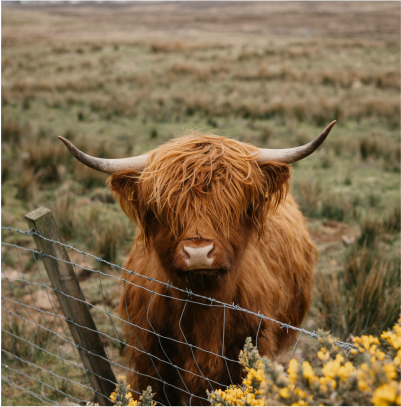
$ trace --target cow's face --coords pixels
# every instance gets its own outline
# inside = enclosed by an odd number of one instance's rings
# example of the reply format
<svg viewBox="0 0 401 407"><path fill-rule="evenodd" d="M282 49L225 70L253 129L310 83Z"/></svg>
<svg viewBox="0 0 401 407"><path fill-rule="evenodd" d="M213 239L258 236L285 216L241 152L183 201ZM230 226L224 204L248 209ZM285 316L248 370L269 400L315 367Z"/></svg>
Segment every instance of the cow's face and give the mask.
<svg viewBox="0 0 401 407"><path fill-rule="evenodd" d="M155 250L165 269L176 274L191 284L206 287L218 284L222 276L235 268L248 244L256 237L262 235L269 209L274 209L286 195L290 173L288 164L271 162L257 165L254 154L257 150L253 146L224 138L198 135L176 139L154 150L148 158L148 164L143 172L123 172L112 175L110 185L118 198L126 214L137 222L140 228L140 237Z"/></svg>
<svg viewBox="0 0 401 407"><path fill-rule="evenodd" d="M139 238L155 249L165 269L184 278L190 283L203 286L216 284L222 275L235 269L246 247L256 235L262 236L269 210L276 208L286 195L290 173L288 164L301 160L314 152L324 141L334 125L334 120L319 136L306 145L287 149L258 149L250 145L221 137L205 135L196 132L189 136L176 139L156 149L148 155L112 160L92 157L79 150L69 141L59 136L73 155L86 165L99 171L111 174L110 184L126 214L138 223L140 229Z"/></svg>

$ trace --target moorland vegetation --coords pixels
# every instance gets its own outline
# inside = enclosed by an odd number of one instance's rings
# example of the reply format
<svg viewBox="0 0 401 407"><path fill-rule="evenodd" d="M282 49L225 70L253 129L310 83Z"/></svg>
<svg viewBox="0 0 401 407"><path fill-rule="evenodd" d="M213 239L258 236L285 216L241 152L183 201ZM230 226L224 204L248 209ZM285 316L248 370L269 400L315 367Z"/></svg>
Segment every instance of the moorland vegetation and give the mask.
<svg viewBox="0 0 401 407"><path fill-rule="evenodd" d="M2 54L1 143L2 225L27 229L22 216L39 206L49 207L54 212L64 239L74 245L114 263L123 263L130 249L136 230L125 217L105 185L107 177L84 166L70 155L56 136L61 134L90 155L112 158L141 154L190 129L212 132L267 148L284 148L305 144L334 119L338 122L326 142L315 154L293 166L292 191L305 217L320 252L314 280L314 301L304 328L312 331L321 327L344 341L352 335L376 335L393 326L399 315L400 281L399 277L400 219L399 190L400 162L400 61L399 35L342 35L272 36L260 39L256 34L203 36L193 33L183 36L167 30L163 36L151 35L153 25L139 27L135 36L129 36L118 27L117 13L104 20L105 30L96 31L96 24L82 5L71 14L50 7L36 8L32 5L18 10L12 7L3 9ZM29 355L31 362L53 363L55 371L69 370L70 376L80 380L82 373L35 348L46 343L46 350L57 352L59 344L48 331L12 318L3 312L3 348L11 354ZM110 311L114 308L118 284L111 279L104 283L105 302L97 284L98 276L79 268L78 273L84 293L92 304L100 304ZM29 254L4 246L2 250L3 269L23 271L34 281L40 281L36 263ZM2 404L35 403L29 396L15 396L13 389L5 384L2 388ZM32 238L3 231L2 240L34 248ZM110 354L123 365L124 350L120 343L109 342ZM96 309L93 314L100 330L115 332ZM32 345L27 346L6 333L22 332ZM92 268L100 267L77 253L73 259ZM56 378L53 387L67 391L72 384ZM297 349L306 358L308 346L302 339ZM45 388L46 396L60 401L60 394ZM15 292L22 297L29 292L22 282ZM10 286L3 282L2 295L10 297ZM17 366L14 359L6 356L8 366ZM282 364L288 363L288 355L281 355ZM25 364L24 371L32 373L33 367ZM84 388L76 392L87 400ZM109 269L110 275L118 275L117 270ZM26 378L15 376L21 385ZM164 21L154 14L152 21ZM37 389L41 386L33 381L32 387ZM54 318L51 327L60 323ZM65 357L71 357L71 352L66 350Z"/></svg>

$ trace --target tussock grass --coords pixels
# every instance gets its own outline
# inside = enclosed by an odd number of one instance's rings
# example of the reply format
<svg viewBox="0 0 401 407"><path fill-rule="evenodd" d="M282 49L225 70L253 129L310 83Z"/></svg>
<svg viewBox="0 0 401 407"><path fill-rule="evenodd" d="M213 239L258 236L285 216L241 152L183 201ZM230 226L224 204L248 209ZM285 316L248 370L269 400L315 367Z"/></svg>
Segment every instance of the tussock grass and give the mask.
<svg viewBox="0 0 401 407"><path fill-rule="evenodd" d="M363 161L381 160L383 164L383 168L388 171L399 171L401 158L401 148L399 143L388 139L383 133L372 133L370 134L361 136L358 141L360 156Z"/></svg>
<svg viewBox="0 0 401 407"><path fill-rule="evenodd" d="M62 236L65 240L69 240L75 233L75 227L74 223L75 213L76 208L75 207L76 197L73 195L66 195L64 196L58 197L56 204L56 214L57 224L59 229Z"/></svg>
<svg viewBox="0 0 401 407"><path fill-rule="evenodd" d="M304 215L310 217L314 218L319 216L318 204L321 193L321 188L318 182L305 179L306 180L302 180L295 184L294 189L295 199Z"/></svg>
<svg viewBox="0 0 401 407"><path fill-rule="evenodd" d="M382 230L382 223L380 219L377 219L368 217L368 218L363 219L360 225L361 230L361 234L358 240L358 244L367 248L371 248L374 244L376 239L380 234Z"/></svg>
<svg viewBox="0 0 401 407"><path fill-rule="evenodd" d="M29 130L26 126L22 125L19 120L13 119L7 119L2 116L1 121L1 135L3 143L9 143L13 145L19 145L21 142L21 140Z"/></svg>
<svg viewBox="0 0 401 407"><path fill-rule="evenodd" d="M89 206L83 208L74 219L73 223L75 227L75 235L79 234L80 239L84 241L87 247L105 260L116 264L118 256L118 249L126 244L126 239L130 236L129 231L129 222L120 216L101 207L97 206Z"/></svg>
<svg viewBox="0 0 401 407"><path fill-rule="evenodd" d="M371 157L376 157L376 158L381 156L383 152L383 142L371 136L362 136L359 140L359 149L361 156L362 160L366 160Z"/></svg>
<svg viewBox="0 0 401 407"><path fill-rule="evenodd" d="M223 49L231 47L225 44L213 43L203 43L191 42L176 40L170 40L168 41L157 41L152 42L150 46L151 52L156 53L179 53L203 50L218 49Z"/></svg>
<svg viewBox="0 0 401 407"><path fill-rule="evenodd" d="M383 234L387 234L394 235L399 234L401 229L400 206L396 205L394 208L384 213L382 217L373 217L369 216L362 220L360 224L361 232L360 236L357 242L360 246L373 247L378 238Z"/></svg>
<svg viewBox="0 0 401 407"><path fill-rule="evenodd" d="M400 233L400 207L398 205L380 218L366 217L360 221L360 236L350 248L346 256L343 267L331 274L324 271L316 273L314 280L315 300L312 313L318 326L331 331L334 334L345 340L351 335L370 334L378 334L395 323L399 316L400 306L401 284L399 270L400 263L398 258L388 258L382 250L382 242L389 239L386 235L390 234L393 241Z"/></svg>
<svg viewBox="0 0 401 407"><path fill-rule="evenodd" d="M323 218L338 221L352 220L355 217L354 208L348 197L337 194L331 193L327 193L322 196L320 204L320 209L319 216Z"/></svg>
<svg viewBox="0 0 401 407"><path fill-rule="evenodd" d="M53 338L52 333L37 326L25 323L21 320L15 318L7 319L7 322L2 324L3 331L2 332L2 349L23 359L29 360L32 362L44 355L43 352L35 346L31 345L24 341L14 337L12 335L23 338L36 345L47 350ZM8 356L7 354L3 353L2 356L5 360L14 362L16 360Z"/></svg>
<svg viewBox="0 0 401 407"><path fill-rule="evenodd" d="M12 170L12 167L11 160L7 159L2 159L1 164L1 183L3 183L7 181L9 177Z"/></svg>
<svg viewBox="0 0 401 407"><path fill-rule="evenodd" d="M332 274L322 273L317 273L314 278L315 300L314 317L318 326L331 331L331 332L345 341L350 335L371 334L379 334L398 320L400 309L399 303L400 293L400 282L397 264L388 261L378 260L377 256L366 247L352 250L343 269Z"/></svg>
<svg viewBox="0 0 401 407"><path fill-rule="evenodd" d="M73 176L74 180L80 183L87 190L98 187L102 186L104 187L106 182L107 176L81 164L78 162L73 164Z"/></svg>
<svg viewBox="0 0 401 407"><path fill-rule="evenodd" d="M260 140L262 144L263 145L267 145L269 141L274 135L274 130L271 126L267 125L262 128L260 135Z"/></svg>
<svg viewBox="0 0 401 407"><path fill-rule="evenodd" d="M323 192L318 182L305 179L295 184L294 193L296 200L299 205L301 210L305 216L317 219L325 219L337 221L351 221L357 217L357 212L356 208L359 204L358 200L353 200L351 196L327 192Z"/></svg>
<svg viewBox="0 0 401 407"><path fill-rule="evenodd" d="M36 190L38 186L37 182L41 175L42 171L35 173L34 169L30 168L21 174L21 176L17 178L17 184L16 182L17 189L16 198L25 201L31 200L34 196Z"/></svg>
<svg viewBox="0 0 401 407"><path fill-rule="evenodd" d="M61 180L59 166L62 165L66 162L65 149L60 143L53 142L48 139L43 139L39 144L36 139L26 145L26 151L22 154L23 165L26 170L31 170L38 175L42 182L51 182Z"/></svg>
<svg viewBox="0 0 401 407"><path fill-rule="evenodd" d="M392 210L388 211L382 219L382 227L384 232L389 233L400 233L401 227L401 222L400 205L396 205Z"/></svg>

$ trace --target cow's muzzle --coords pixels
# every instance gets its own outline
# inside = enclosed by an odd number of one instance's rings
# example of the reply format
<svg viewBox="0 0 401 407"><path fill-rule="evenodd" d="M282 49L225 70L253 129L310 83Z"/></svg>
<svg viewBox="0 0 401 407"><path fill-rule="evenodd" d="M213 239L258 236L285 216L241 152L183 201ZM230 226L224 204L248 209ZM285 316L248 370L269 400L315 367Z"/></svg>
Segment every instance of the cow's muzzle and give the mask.
<svg viewBox="0 0 401 407"><path fill-rule="evenodd" d="M174 262L174 268L181 272L191 272L202 271L202 272L222 270L223 269L227 271L231 262L229 260L230 255L226 251L221 243L217 240L208 240L200 238L191 238L180 241L175 251Z"/></svg>
<svg viewBox="0 0 401 407"><path fill-rule="evenodd" d="M189 244L185 245L185 243L181 248L181 255L186 265L188 270L211 269L213 268L213 263L215 255L216 249L214 243L204 246L194 246Z"/></svg>

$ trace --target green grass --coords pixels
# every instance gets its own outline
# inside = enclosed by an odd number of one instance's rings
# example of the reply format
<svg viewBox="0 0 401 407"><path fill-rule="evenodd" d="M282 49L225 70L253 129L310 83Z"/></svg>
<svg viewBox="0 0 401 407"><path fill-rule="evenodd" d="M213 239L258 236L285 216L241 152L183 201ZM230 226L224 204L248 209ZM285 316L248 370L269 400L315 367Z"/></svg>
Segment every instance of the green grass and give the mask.
<svg viewBox="0 0 401 407"><path fill-rule="evenodd" d="M50 9L4 9L2 41L2 225L27 229L23 216L40 205L52 209L64 240L109 261L123 264L130 250L135 232L105 186L107 175L95 172L76 161L56 137L61 134L88 154L111 158L141 154L190 129L210 132L267 148L286 148L307 143L334 119L337 123L325 143L310 157L293 165L291 189L305 217L319 251L312 308L306 327L329 329L344 340L349 334L376 333L391 325L399 312L398 271L400 214L399 200L400 154L400 65L399 37L382 37L374 31L360 39L359 33L329 35L325 27L322 35L300 36L229 35L219 28L218 35L200 35L196 30L187 36L178 36L166 26L168 20L152 15L164 29L162 39L152 29L138 28L141 35L128 36L123 27L124 13L109 14L99 7L102 30L88 18L84 8L75 15L55 12ZM41 281L31 254L3 246L3 264L7 271L19 270L20 261L30 281ZM108 312L116 306L117 282L110 277L119 273L71 251L71 260L88 268L101 269L111 276L101 278ZM85 295L90 303L103 307L98 275L77 267L77 272ZM3 405L37 404L37 400L3 383L2 400ZM43 363L43 355L3 337L3 346ZM33 238L2 232L3 241L34 248ZM94 319L101 331L114 334L102 311L92 310ZM108 347L116 361L124 365L123 349L111 342ZM28 293L25 283L13 283L14 294L20 298ZM45 390L30 382L30 388L58 400L49 389ZM53 360L53 370L63 375L60 360ZM11 297L10 287L3 280L3 296ZM3 325L23 335L21 326ZM36 344L40 339L36 331L28 331ZM76 391L83 399L90 397L81 389ZM16 376L12 379L24 387L24 380ZM65 36L61 27L77 36ZM60 380L55 386L61 389L66 385ZM380 19L382 11L370 15ZM55 343L49 336L50 349ZM39 260L40 272L45 273Z"/></svg>

